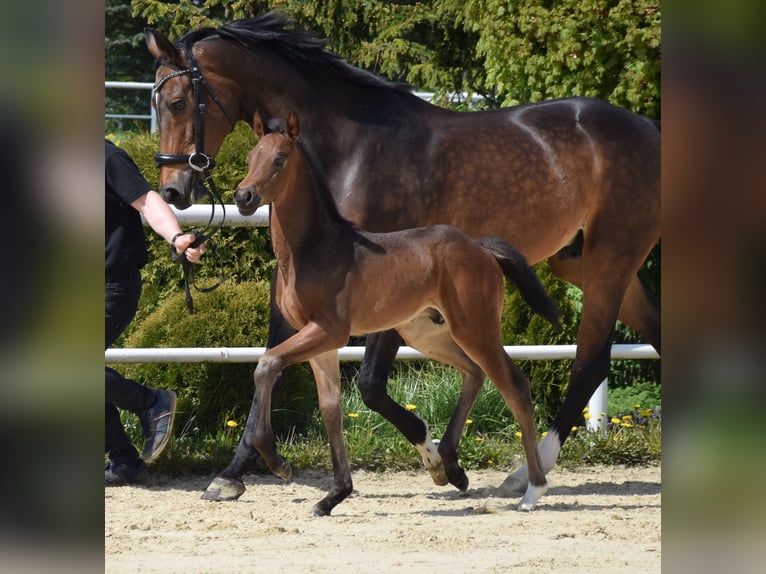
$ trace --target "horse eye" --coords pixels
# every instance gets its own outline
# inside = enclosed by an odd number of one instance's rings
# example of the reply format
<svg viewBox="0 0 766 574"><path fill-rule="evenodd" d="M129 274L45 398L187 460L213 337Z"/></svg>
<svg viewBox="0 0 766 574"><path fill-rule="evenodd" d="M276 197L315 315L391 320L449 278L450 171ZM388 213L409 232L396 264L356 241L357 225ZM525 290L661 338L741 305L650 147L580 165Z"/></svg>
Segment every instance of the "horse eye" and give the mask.
<svg viewBox="0 0 766 574"><path fill-rule="evenodd" d="M285 156L278 156L274 159L273 164L274 166L280 168L285 164L286 158Z"/></svg>
<svg viewBox="0 0 766 574"><path fill-rule="evenodd" d="M178 111L179 112L184 110L186 105L186 101L184 99L181 99L177 100L171 104L174 111Z"/></svg>

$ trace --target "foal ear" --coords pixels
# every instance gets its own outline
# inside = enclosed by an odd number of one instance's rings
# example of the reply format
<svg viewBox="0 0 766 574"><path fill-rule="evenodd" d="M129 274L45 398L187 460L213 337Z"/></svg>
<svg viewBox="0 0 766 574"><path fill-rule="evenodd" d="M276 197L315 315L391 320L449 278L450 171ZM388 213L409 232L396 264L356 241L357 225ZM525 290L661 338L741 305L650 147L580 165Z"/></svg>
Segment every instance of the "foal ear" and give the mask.
<svg viewBox="0 0 766 574"><path fill-rule="evenodd" d="M144 30L146 44L149 51L158 61L172 64L180 65L180 52L160 31L146 27Z"/></svg>
<svg viewBox="0 0 766 574"><path fill-rule="evenodd" d="M253 118L253 130L255 134L259 139L263 137L264 133L264 127L262 119L259 112L255 111Z"/></svg>
<svg viewBox="0 0 766 574"><path fill-rule="evenodd" d="M292 111L289 114L287 121L287 135L293 140L297 140L299 133L299 123L297 115Z"/></svg>

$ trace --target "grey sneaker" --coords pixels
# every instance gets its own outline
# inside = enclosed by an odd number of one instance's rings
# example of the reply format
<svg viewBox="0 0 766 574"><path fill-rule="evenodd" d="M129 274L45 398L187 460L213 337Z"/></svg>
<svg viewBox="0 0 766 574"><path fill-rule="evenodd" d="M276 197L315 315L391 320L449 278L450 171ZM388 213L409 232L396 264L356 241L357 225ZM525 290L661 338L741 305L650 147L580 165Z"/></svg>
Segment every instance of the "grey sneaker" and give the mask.
<svg viewBox="0 0 766 574"><path fill-rule="evenodd" d="M105 486L119 486L129 484L143 483L147 481L149 477L148 469L142 460L137 463L132 464L118 463L108 463L105 468Z"/></svg>
<svg viewBox="0 0 766 574"><path fill-rule="evenodd" d="M139 414L139 418L142 428L145 442L142 456L144 463L149 463L156 459L166 446L170 438L173 424L176 406L176 393L168 390L158 390L157 398L153 406Z"/></svg>

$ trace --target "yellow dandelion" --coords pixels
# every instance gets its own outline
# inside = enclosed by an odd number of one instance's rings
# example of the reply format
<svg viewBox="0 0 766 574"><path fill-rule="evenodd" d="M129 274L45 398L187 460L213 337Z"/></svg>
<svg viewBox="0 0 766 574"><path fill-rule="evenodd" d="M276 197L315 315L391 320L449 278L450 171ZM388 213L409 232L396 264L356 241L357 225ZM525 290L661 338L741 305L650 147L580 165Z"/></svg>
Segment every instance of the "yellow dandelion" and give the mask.
<svg viewBox="0 0 766 574"><path fill-rule="evenodd" d="M478 443L480 443L484 441L484 438L480 436L478 436L475 438L475 442Z"/></svg>
<svg viewBox="0 0 766 574"><path fill-rule="evenodd" d="M632 428L634 425L632 423L628 422L624 422L620 425L624 428Z"/></svg>
<svg viewBox="0 0 766 574"><path fill-rule="evenodd" d="M585 419L588 420L592 418L592 415L589 413L585 413L584 416Z"/></svg>
<svg viewBox="0 0 766 574"><path fill-rule="evenodd" d="M641 415L645 417L649 417L652 413L652 410L650 409L645 409L641 411Z"/></svg>
<svg viewBox="0 0 766 574"><path fill-rule="evenodd" d="M491 459L488 459L487 462L488 466L492 466L494 463L495 462Z"/></svg>
<svg viewBox="0 0 766 574"><path fill-rule="evenodd" d="M634 409L638 409L642 406L638 403L637 403L633 405Z"/></svg>
<svg viewBox="0 0 766 574"><path fill-rule="evenodd" d="M615 424L618 424L622 422L620 418L614 417L612 419L611 417L611 422Z"/></svg>
<svg viewBox="0 0 766 574"><path fill-rule="evenodd" d="M358 413L354 412L350 413L348 413L348 416L351 418L358 418Z"/></svg>
<svg viewBox="0 0 766 574"><path fill-rule="evenodd" d="M548 432L549 431L544 431L541 436L543 437L547 436Z"/></svg>
<svg viewBox="0 0 766 574"><path fill-rule="evenodd" d="M587 405L585 408L584 406L583 412L585 413L589 412L589 408Z"/></svg>
<svg viewBox="0 0 766 574"><path fill-rule="evenodd" d="M517 430L514 434L515 437L520 438L522 437L522 432L518 431Z"/></svg>
<svg viewBox="0 0 766 574"><path fill-rule="evenodd" d="M573 426L571 429L572 432L574 432L578 430L578 427L577 426Z"/></svg>
<svg viewBox="0 0 766 574"><path fill-rule="evenodd" d="M408 404L404 407L409 411L413 411L417 408L416 405L412 404Z"/></svg>
<svg viewBox="0 0 766 574"><path fill-rule="evenodd" d="M632 420L633 417L630 415L624 415L622 418L623 420L628 421Z"/></svg>
<svg viewBox="0 0 766 574"><path fill-rule="evenodd" d="M469 418L466 421L466 425L469 425L473 423L473 420Z"/></svg>
<svg viewBox="0 0 766 574"><path fill-rule="evenodd" d="M237 427L238 425L238 423L234 420L228 420L226 424L228 427L233 428Z"/></svg>

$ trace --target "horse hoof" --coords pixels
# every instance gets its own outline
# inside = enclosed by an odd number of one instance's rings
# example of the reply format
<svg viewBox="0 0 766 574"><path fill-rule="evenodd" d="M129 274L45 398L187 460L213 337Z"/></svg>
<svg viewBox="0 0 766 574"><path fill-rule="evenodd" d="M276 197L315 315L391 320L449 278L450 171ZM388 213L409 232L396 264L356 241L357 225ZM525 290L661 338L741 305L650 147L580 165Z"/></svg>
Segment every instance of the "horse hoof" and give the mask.
<svg viewBox="0 0 766 574"><path fill-rule="evenodd" d="M452 482L453 486L455 486L458 490L462 491L466 491L469 486L469 480L467 476L463 470L459 478Z"/></svg>
<svg viewBox="0 0 766 574"><path fill-rule="evenodd" d="M436 466L426 467L434 483L439 486L444 486L449 484L449 480L446 474L443 463L442 464L441 459Z"/></svg>
<svg viewBox="0 0 766 574"><path fill-rule="evenodd" d="M532 511L536 507L536 503L548 488L547 483L540 486L535 486L530 484L523 498L518 507L518 511Z"/></svg>
<svg viewBox="0 0 766 574"><path fill-rule="evenodd" d="M326 509L322 507L321 503L317 503L312 509L312 516L316 517L320 517L329 516L331 512L331 509Z"/></svg>
<svg viewBox="0 0 766 574"><path fill-rule="evenodd" d="M292 476L292 470L291 466L287 460L282 459L282 463L281 467L273 471L275 475L285 480L290 480Z"/></svg>
<svg viewBox="0 0 766 574"><path fill-rule="evenodd" d="M523 495L526 491L528 487L528 481L526 468L523 468L523 475L517 471L508 476L501 485L497 487L497 493L509 497L514 497Z"/></svg>
<svg viewBox="0 0 766 574"><path fill-rule="evenodd" d="M244 483L235 479L216 477L202 494L202 499L212 501L224 501L237 500L246 490Z"/></svg>

